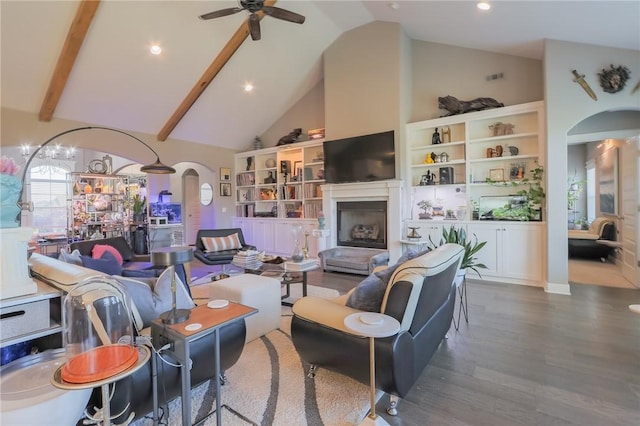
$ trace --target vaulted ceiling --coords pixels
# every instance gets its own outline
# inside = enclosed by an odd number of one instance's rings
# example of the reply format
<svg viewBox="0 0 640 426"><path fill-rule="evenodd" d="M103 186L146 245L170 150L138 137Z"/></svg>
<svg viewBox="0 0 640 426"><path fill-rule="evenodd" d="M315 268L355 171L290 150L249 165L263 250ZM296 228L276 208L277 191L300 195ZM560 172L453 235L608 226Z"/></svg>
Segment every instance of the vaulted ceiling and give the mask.
<svg viewBox="0 0 640 426"><path fill-rule="evenodd" d="M159 140L173 138L243 150L254 136L263 132L322 79L322 52L344 32L375 20L399 22L410 37L414 39L541 59L544 38L640 50L640 1L492 1L493 9L488 13L479 12L472 1L278 1L276 5L307 17L303 26L266 16L262 21L262 40L252 41L246 28L247 13L243 12L206 21L198 19L199 15L219 9L238 6L236 1L124 1L106 0L84 4L79 1L0 1L1 34L1 100L4 107L40 114L41 119L62 118L156 135ZM162 47L162 54L154 56L148 50L155 42ZM254 92L247 93L242 88L248 81L255 86Z"/></svg>

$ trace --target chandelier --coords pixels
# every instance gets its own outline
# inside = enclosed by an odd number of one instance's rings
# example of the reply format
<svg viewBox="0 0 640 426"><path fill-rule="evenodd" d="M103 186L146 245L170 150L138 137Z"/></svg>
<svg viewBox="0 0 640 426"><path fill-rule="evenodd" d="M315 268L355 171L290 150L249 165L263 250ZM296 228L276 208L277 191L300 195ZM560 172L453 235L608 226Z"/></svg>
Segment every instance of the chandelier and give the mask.
<svg viewBox="0 0 640 426"><path fill-rule="evenodd" d="M71 160L75 159L76 153L75 147L63 147L57 143L56 145L44 147L36 147L36 158L43 160ZM23 144L21 147L21 156L27 159L32 155L32 150L31 146L27 144ZM38 148L42 148L38 152L37 150Z"/></svg>

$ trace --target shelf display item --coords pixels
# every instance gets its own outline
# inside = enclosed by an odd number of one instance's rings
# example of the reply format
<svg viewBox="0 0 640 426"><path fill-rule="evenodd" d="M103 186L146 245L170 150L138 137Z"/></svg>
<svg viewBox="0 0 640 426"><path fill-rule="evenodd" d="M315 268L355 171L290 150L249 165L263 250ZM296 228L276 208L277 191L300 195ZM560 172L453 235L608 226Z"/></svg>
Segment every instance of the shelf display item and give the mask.
<svg viewBox="0 0 640 426"><path fill-rule="evenodd" d="M138 353L134 345L134 330L131 319L131 303L123 289L115 280L105 277L91 277L80 282L70 290L63 302L63 339L67 360L61 371L61 377L67 383L89 383L106 379L124 371L134 365L138 359Z"/></svg>

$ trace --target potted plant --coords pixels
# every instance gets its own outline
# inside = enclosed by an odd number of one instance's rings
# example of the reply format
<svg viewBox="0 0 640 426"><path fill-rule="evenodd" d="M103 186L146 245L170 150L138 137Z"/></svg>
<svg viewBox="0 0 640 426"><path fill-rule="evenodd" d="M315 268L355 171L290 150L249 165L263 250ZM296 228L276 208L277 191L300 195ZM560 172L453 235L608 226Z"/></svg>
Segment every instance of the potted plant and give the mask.
<svg viewBox="0 0 640 426"><path fill-rule="evenodd" d="M134 222L142 222L144 221L146 205L146 197L142 197L138 194L134 194L132 201L133 201L132 206L133 216Z"/></svg>
<svg viewBox="0 0 640 426"><path fill-rule="evenodd" d="M433 202L430 200L422 200L417 203L418 207L423 210L423 212L419 214L419 219L432 219L432 214L431 210L433 206Z"/></svg>
<svg viewBox="0 0 640 426"><path fill-rule="evenodd" d="M505 182L499 181L495 181L490 178L486 178L486 183L496 186L504 186L523 187L515 194L526 198L526 203L520 210L509 212L514 220L521 220L525 221L542 219L542 209L546 195L542 183L542 177L544 170L542 166L538 165L535 169L530 170L531 178L526 177L522 180Z"/></svg>
<svg viewBox="0 0 640 426"><path fill-rule="evenodd" d="M429 238L431 248L434 249L447 243L455 243L463 246L465 250L458 274L456 278L456 285L459 285L466 274L467 269L472 269L482 278L478 269L487 269L486 265L480 263L475 255L486 245L486 241L478 242L477 236L474 234L473 239L467 239L467 233L464 227L457 228L454 224L448 228L443 228L442 237L437 245Z"/></svg>

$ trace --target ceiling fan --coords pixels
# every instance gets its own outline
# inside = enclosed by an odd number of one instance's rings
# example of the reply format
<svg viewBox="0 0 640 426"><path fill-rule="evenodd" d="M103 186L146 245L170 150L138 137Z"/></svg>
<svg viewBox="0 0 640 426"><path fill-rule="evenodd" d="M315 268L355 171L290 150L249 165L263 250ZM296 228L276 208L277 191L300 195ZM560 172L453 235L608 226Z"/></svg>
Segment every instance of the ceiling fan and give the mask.
<svg viewBox="0 0 640 426"><path fill-rule="evenodd" d="M260 17L255 13L262 11L267 16L295 23L301 24L305 22L305 17L299 14L277 7L264 5L264 0L239 0L239 7L227 8L200 15L199 19L206 20L226 16L245 10L250 13L249 20L249 29L252 40L260 40L261 36L260 25Z"/></svg>

